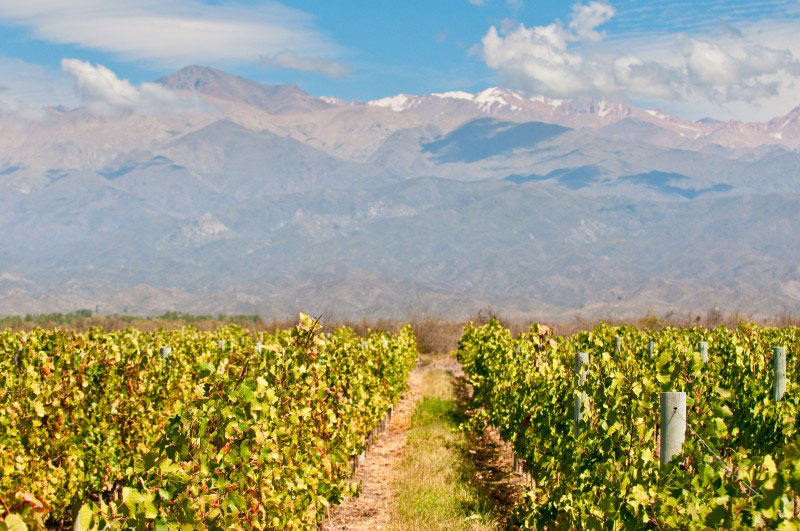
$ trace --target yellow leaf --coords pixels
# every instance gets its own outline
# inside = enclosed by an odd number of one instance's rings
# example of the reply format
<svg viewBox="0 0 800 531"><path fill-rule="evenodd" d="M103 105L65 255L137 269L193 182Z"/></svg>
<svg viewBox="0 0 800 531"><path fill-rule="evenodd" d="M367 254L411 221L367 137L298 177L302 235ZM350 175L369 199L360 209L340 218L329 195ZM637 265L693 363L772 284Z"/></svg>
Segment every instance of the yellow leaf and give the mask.
<svg viewBox="0 0 800 531"><path fill-rule="evenodd" d="M26 531L28 530L27 526L24 522L21 517L16 514L11 513L4 519L4 523L8 531Z"/></svg>
<svg viewBox="0 0 800 531"><path fill-rule="evenodd" d="M76 519L74 529L82 531L88 531L91 527L91 522L93 514L92 509L89 504L84 504L80 509Z"/></svg>
<svg viewBox="0 0 800 531"><path fill-rule="evenodd" d="M764 459L763 466L766 471L773 475L777 473L777 467L773 459L770 455L766 455Z"/></svg>

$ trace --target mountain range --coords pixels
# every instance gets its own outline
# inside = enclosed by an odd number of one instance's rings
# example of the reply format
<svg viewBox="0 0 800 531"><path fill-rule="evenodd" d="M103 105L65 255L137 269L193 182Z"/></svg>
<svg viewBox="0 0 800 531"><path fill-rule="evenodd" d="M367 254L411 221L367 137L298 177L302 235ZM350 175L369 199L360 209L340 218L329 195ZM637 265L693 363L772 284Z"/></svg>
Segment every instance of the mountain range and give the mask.
<svg viewBox="0 0 800 531"><path fill-rule="evenodd" d="M395 96L368 102L313 97L294 85L269 86L206 67L190 66L155 82L170 99L154 103L46 108L41 118L22 120L8 112L0 116L0 313L63 311L99 306L103 312L156 313L166 311L249 313L278 317L304 310L336 317L404 316L416 311L462 318L489 306L515 317L562 319L576 314L615 317L654 313L702 311L715 307L759 316L800 311L800 109L757 123L685 120L660 111L599 99L557 100L494 87L475 94L461 92Z"/></svg>

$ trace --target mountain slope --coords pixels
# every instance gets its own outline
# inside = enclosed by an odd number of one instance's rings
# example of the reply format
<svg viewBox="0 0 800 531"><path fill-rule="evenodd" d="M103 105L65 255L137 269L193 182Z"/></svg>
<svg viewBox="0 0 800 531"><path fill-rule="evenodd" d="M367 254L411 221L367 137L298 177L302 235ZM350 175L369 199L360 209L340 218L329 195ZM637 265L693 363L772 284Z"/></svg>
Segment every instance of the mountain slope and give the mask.
<svg viewBox="0 0 800 531"><path fill-rule="evenodd" d="M333 309L340 315L357 316L368 310L390 315L418 309L436 309L461 317L489 303L519 314L557 315L583 309L634 313L708 307L711 303L727 308L765 313L795 307L799 252L790 242L798 219L800 197L770 196L686 201L677 203L639 202L606 196L602 202L586 194L539 183L517 185L488 182L465 183L435 179L420 179L363 192L314 192L250 202L247 209L231 208L187 222L157 220L136 229L96 235L84 241L51 246L35 260L27 258L10 266L47 293L56 291L58 282L44 265L58 262L70 278L67 292L91 301L97 296L113 308L123 297L106 298L111 288L127 293L143 284L192 295L190 309L201 310L222 293L246 293L251 297L245 306L270 316L296 310L298 304L320 311ZM785 220L778 225L761 214L767 209L776 209ZM145 301L128 301L129 309L154 309ZM126 245L120 246L119 235L125 234Z"/></svg>
<svg viewBox="0 0 800 531"><path fill-rule="evenodd" d="M192 65L161 79L157 82L172 90L195 92L214 99L247 104L272 114L318 110L330 107L325 101L311 96L295 85L266 85L237 76L233 76L217 69Z"/></svg>
<svg viewBox="0 0 800 531"><path fill-rule="evenodd" d="M276 317L304 309L350 317L397 315L419 309L461 317L488 305L528 317L568 316L577 311L600 315L721 308L766 314L800 310L800 256L794 243L800 203L800 110L762 123L694 122L605 100L553 100L496 88L473 94L460 92L397 97L365 103L316 98L291 85L269 86L205 67L189 67L159 81L174 97L189 102L169 110L121 109L101 115L88 108L50 109L42 122L0 124L0 313L65 310L98 304L107 311L157 312L166 310L252 312Z"/></svg>

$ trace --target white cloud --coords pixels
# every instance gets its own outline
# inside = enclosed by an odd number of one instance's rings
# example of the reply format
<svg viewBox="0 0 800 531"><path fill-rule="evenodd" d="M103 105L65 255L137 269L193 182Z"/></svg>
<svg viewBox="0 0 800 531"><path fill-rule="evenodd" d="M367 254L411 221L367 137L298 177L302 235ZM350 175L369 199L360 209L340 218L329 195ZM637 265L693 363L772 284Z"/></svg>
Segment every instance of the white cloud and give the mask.
<svg viewBox="0 0 800 531"><path fill-rule="evenodd" d="M596 30L600 26L611 20L615 12L612 6L603 2L593 1L587 4L574 4L572 8L572 15L569 27L573 32L576 40L581 40L598 41L602 40L605 34Z"/></svg>
<svg viewBox="0 0 800 531"><path fill-rule="evenodd" d="M640 58L629 54L615 58L613 62L613 82L608 92L613 93L621 88L634 96L652 100L672 100L677 98L683 89L683 85L681 81L682 75L678 68L652 61L645 62Z"/></svg>
<svg viewBox="0 0 800 531"><path fill-rule="evenodd" d="M735 60L719 46L709 42L699 41L692 41L686 54L688 71L698 85L725 85L737 82L741 77Z"/></svg>
<svg viewBox="0 0 800 531"><path fill-rule="evenodd" d="M224 3L211 5L197 0L172 0L168 2L152 0L74 0L67 2L60 0L0 0L0 20L27 28L35 38L62 44L71 44L116 54L125 59L144 61L161 67L172 68L194 63L254 63L264 56L272 56L288 50L297 56L318 58L321 70L325 73L331 69L325 61L340 54L342 49L315 28L311 16L273 1L262 2L257 5Z"/></svg>
<svg viewBox="0 0 800 531"><path fill-rule="evenodd" d="M690 83L693 88L700 90L710 99L718 101L754 100L776 96L780 90L781 74L786 77L797 77L800 73L800 63L789 49L779 50L747 42L738 37L732 40L727 38L725 46L705 40L692 40L685 51L686 65Z"/></svg>
<svg viewBox="0 0 800 531"><path fill-rule="evenodd" d="M763 118L763 107L780 108L783 113L800 103L796 87L800 77L800 61L794 51L800 49L800 38L795 31L793 45L786 45L786 33L781 44L777 43L773 32L724 26L721 33L689 37L681 35L652 35L627 40L623 38L607 42L599 28L614 16L614 9L609 4L593 1L587 4L574 4L568 24L557 21L548 25L529 27L520 24L512 28L491 27L483 38L479 51L487 65L498 72L507 82L530 93L559 97L584 96L605 96L666 104L672 107L728 114L735 112L742 118Z"/></svg>
<svg viewBox="0 0 800 531"><path fill-rule="evenodd" d="M483 57L490 68L498 70L517 84L521 84L532 92L553 93L560 95L581 93L588 90L587 79L580 73L583 69L583 57L567 51L567 44L562 28L554 25L529 28L520 25L517 30L502 37L493 26L483 38Z"/></svg>
<svg viewBox="0 0 800 531"><path fill-rule="evenodd" d="M119 110L135 109L140 112L167 112L185 110L195 108L204 108L205 106L196 96L178 93L156 83L143 83L135 86L128 81L118 78L114 72L102 65L96 65L76 59L63 59L61 63L62 69L74 78L75 89L82 102L95 112L105 114Z"/></svg>

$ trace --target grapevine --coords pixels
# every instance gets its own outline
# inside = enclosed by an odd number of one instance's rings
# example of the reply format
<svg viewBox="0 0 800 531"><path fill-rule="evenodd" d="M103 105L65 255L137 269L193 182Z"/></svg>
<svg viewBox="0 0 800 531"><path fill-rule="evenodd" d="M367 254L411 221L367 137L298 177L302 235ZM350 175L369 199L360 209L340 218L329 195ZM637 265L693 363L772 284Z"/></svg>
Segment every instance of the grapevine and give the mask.
<svg viewBox="0 0 800 531"><path fill-rule="evenodd" d="M358 490L349 480L352 459L364 450L369 435L403 391L417 356L415 338L408 326L395 335L377 332L364 339L345 327L324 335L318 322L302 314L299 326L258 337L238 327L222 328L213 333L187 329L148 333L132 329L112 333L94 329L85 334L55 330L38 330L28 333L0 332L0 522L0 530L63 526L75 522L80 529L203 529L295 529L315 526L324 516L326 508Z"/></svg>
<svg viewBox="0 0 800 531"><path fill-rule="evenodd" d="M464 331L457 354L474 389L473 399L484 420L495 427L512 447L534 481L516 518L518 525L537 528L623 528L770 527L799 524L796 497L800 490L800 443L798 439L798 354L800 329L761 328L747 324L736 329L668 328L658 332L603 325L571 337L555 337L547 326L536 325L516 338L495 320L481 327L470 325ZM684 391L687 395L687 435L680 454L662 468L659 463L659 394L666 391ZM780 403L772 399L772 346L786 345L788 353L786 394ZM573 396L582 392L586 409L578 431L573 430ZM574 359L577 352L588 352L583 385L574 372ZM709 342L709 360L704 363L698 347L700 340ZM651 359L648 346L651 340L656 345ZM615 351L618 336L621 348Z"/></svg>

